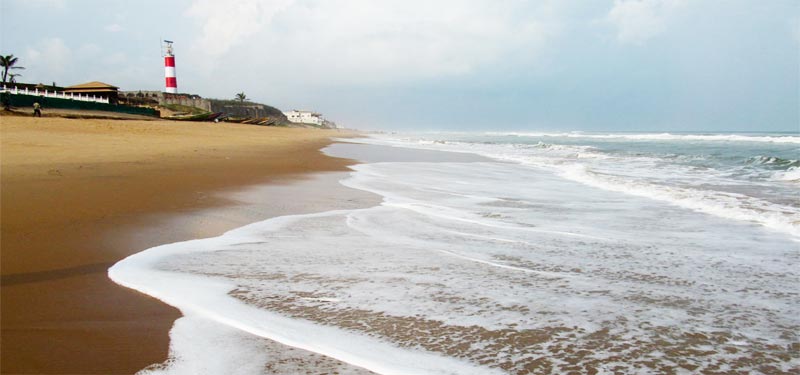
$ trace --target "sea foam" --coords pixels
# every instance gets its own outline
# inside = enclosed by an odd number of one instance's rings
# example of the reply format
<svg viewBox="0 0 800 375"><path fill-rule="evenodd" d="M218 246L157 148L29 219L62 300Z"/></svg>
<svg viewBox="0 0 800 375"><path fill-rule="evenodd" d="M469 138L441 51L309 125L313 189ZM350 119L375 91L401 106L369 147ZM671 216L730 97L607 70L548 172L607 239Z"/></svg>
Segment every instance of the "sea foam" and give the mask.
<svg viewBox="0 0 800 375"><path fill-rule="evenodd" d="M469 374L486 373L486 369L479 369L466 363L446 357L414 350L404 350L368 336L355 334L332 327L320 325L300 319L294 319L249 305L230 295L239 287L235 281L244 275L230 274L230 278L201 276L196 274L163 269L168 260L188 256L196 256L205 252L218 252L228 246L257 242L263 239L258 234L271 232L291 224L301 218L314 218L347 213L334 211L319 214L294 217L287 216L254 224L228 232L219 237L159 246L131 256L113 266L108 273L110 278L118 284L140 291L180 309L183 314L191 319L205 319L260 337L267 338L289 346L320 354L382 374ZM185 361L208 356L216 357L210 367L221 369L235 369L240 372L246 369L239 364L226 361L227 354L218 352L214 349L200 355L186 355L187 348L173 347L177 351L173 366L165 368L169 374L177 374L197 367ZM219 269L207 269L208 273L217 273ZM233 352L242 352L234 347Z"/></svg>
<svg viewBox="0 0 800 375"><path fill-rule="evenodd" d="M741 164L733 164L737 156L722 155L716 158L732 164L718 165L705 153L718 151L718 146L695 142L740 141L791 144L800 137L788 136L701 135L645 134L523 133L490 133L501 138L462 137L443 134L431 141L431 136L401 135L376 135L351 142L476 154L490 158L549 170L565 178L599 188L653 199L724 218L755 223L800 238L800 193L797 189L798 173L797 159L758 155L740 157ZM625 151L627 140L645 140L649 142ZM531 138L525 143L517 143L504 137L510 136ZM596 139L602 139L601 143L587 144L575 143L581 140L591 143ZM614 152L604 151L601 147L614 148ZM666 150L659 153L650 151L650 148ZM727 146L719 150L727 151L734 148ZM791 148L783 153L796 154ZM605 139L613 139L614 143L605 143Z"/></svg>
<svg viewBox="0 0 800 375"><path fill-rule="evenodd" d="M768 231L753 223L720 218L651 199L595 187L565 178L549 170L518 163L485 162L385 162L356 165L344 185L380 195L384 201L375 207L275 218L238 229L216 238L167 245L137 254L115 265L108 273L114 280L178 307L190 319L201 319L317 353L380 373L526 373L605 372L650 373L733 369L755 373L796 369L800 306L797 244L787 235ZM176 346L175 363L192 360ZM238 362L252 351L243 347ZM263 356L252 354L254 362L264 362Z"/></svg>
<svg viewBox="0 0 800 375"><path fill-rule="evenodd" d="M638 141L643 140L670 141L703 141L726 142L750 142L781 143L800 144L800 136L794 135L755 135L733 134L684 134L662 133L648 133L632 134L624 133L596 134L581 132L565 132L557 133L535 132L488 132L484 134L495 136L545 137L559 137L574 138L597 139L621 139Z"/></svg>

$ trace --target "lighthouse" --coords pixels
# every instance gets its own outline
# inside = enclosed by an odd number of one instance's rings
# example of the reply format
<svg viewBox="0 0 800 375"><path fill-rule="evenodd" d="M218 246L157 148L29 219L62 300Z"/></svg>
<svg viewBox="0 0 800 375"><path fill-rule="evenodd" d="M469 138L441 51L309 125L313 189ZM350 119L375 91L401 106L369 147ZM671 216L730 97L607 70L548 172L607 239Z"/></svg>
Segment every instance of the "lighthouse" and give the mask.
<svg viewBox="0 0 800 375"><path fill-rule="evenodd" d="M164 40L165 46L164 62L165 68L165 93L177 93L177 83L175 65L175 59L172 46L173 42L168 40Z"/></svg>

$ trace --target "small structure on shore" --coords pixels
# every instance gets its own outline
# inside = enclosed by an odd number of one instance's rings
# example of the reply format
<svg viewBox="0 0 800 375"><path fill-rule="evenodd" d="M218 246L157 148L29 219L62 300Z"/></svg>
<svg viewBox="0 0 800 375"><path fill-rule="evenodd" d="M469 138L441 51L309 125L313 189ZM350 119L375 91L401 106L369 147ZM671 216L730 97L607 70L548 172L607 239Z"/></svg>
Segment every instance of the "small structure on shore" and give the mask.
<svg viewBox="0 0 800 375"><path fill-rule="evenodd" d="M114 104L118 103L118 87L105 83L97 81L94 81L71 86L64 88L64 92L68 94L92 96L100 98L107 99L109 104Z"/></svg>
<svg viewBox="0 0 800 375"><path fill-rule="evenodd" d="M292 110L284 113L290 122L297 123L310 124L319 126L323 126L325 121L322 116L322 114L310 111L298 110Z"/></svg>
<svg viewBox="0 0 800 375"><path fill-rule="evenodd" d="M165 46L164 44L165 51L164 55L165 77L165 93L176 94L178 93L177 86L177 82L175 66L175 59L172 46L173 42L168 40L164 40Z"/></svg>
<svg viewBox="0 0 800 375"><path fill-rule="evenodd" d="M100 82L90 82L61 89L64 91L55 91L61 87L54 85L48 86L40 84L20 84L10 87L3 85L0 89L0 94L3 100L3 105L9 108L18 107L33 107L35 103L39 103L43 107L49 109L53 108L82 111L100 111L157 117L159 114L157 110L150 108L120 105L118 101L118 87Z"/></svg>

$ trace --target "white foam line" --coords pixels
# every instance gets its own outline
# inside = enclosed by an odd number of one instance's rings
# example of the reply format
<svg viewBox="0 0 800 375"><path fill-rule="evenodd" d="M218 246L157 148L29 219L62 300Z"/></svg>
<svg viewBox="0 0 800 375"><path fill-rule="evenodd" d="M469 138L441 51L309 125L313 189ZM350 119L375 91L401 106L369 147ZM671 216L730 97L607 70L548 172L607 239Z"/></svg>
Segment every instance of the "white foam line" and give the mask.
<svg viewBox="0 0 800 375"><path fill-rule="evenodd" d="M528 167L543 168L554 172L560 177L586 185L609 191L613 191L660 201L699 212L729 219L754 223L779 232L785 233L794 237L800 237L800 227L794 222L787 222L778 214L774 213L767 217L750 209L739 207L733 207L716 202L710 204L697 197L681 197L682 194L666 191L650 184L651 189L632 185L624 182L600 181L599 177L593 177L585 170L581 176L573 167L586 167L581 164L553 166L532 164L524 158L486 152L476 150L464 151L501 161L511 161ZM765 137L783 139L775 142L780 143L800 143L800 137L790 137ZM581 236L597 240L607 240L602 238L561 231L560 234L571 236ZM380 195L387 196L382 192L368 189L343 183L347 185L358 189L370 191ZM411 144L403 144L396 147L413 148L426 148ZM436 148L442 151L455 151L447 148ZM733 136L743 138L757 138L744 136ZM365 139L364 143L369 143L369 139ZM755 202L759 202L757 198L752 198ZM379 142L380 138L372 138ZM503 133L507 135L515 135L510 133ZM789 138L796 138L796 142ZM737 138L728 140L741 140ZM691 191L683 189L687 192Z"/></svg>
<svg viewBox="0 0 800 375"><path fill-rule="evenodd" d="M494 237L475 234L460 232L461 231L448 230L442 229L443 232L448 233L454 234L462 236L479 238L491 241L495 241L502 242L522 244L529 245L533 245L531 242L519 240L512 240L501 238Z"/></svg>
<svg viewBox="0 0 800 375"><path fill-rule="evenodd" d="M418 206L444 210L448 210L449 208L435 205L419 203L403 203L397 202L398 198L392 194L381 190L368 187L363 184L358 182L359 178L357 173L366 174L371 174L363 167L356 166L352 168L357 172L351 173L350 177L339 181L342 185L356 189L373 193L383 197L384 199L380 205L407 209L425 215L450 220L458 221L494 228L503 229L568 236L603 241L608 241L611 239L582 234L569 232L529 228L505 226L442 214L418 208Z"/></svg>
<svg viewBox="0 0 800 375"><path fill-rule="evenodd" d="M800 227L794 218L799 216L794 212L791 218L784 217L781 210L759 213L753 209L718 200L721 198L736 199L746 198L750 206L773 205L756 198L726 193L712 192L675 187L665 187L650 183L641 183L629 182L591 171L582 165L576 164L569 166L564 166L558 174L563 177L593 187L651 199L668 203L672 205L723 218L753 223L796 237L800 237Z"/></svg>
<svg viewBox="0 0 800 375"><path fill-rule="evenodd" d="M304 350L316 353L381 374L483 374L502 373L497 370L479 367L466 362L432 353L400 348L385 341L333 327L320 325L301 319L290 318L251 306L229 295L237 287L233 283L216 278L160 270L156 269L157 264L171 256L204 252L212 252L226 244L247 242L252 230L265 231L276 230L302 218L342 215L359 210L338 210L315 214L280 217L230 231L218 237L159 246L130 256L117 263L108 270L108 276L116 283L149 295L181 310L184 315L206 318L251 334ZM229 239L233 236L242 238Z"/></svg>
<svg viewBox="0 0 800 375"><path fill-rule="evenodd" d="M586 279L585 277L557 272L547 271L540 271L522 267L511 266L499 263L496 263L467 256L445 250L436 250L444 253L467 260L478 262L497 267L528 273L536 273L545 276L550 276L555 278ZM527 241L515 240L511 240L461 232L450 230L442 230L445 232L463 236L480 238L492 241L498 241L502 242L523 244L533 246L535 245Z"/></svg>
<svg viewBox="0 0 800 375"><path fill-rule="evenodd" d="M520 267L507 265L471 257L445 250L438 249L437 251L451 256L469 261L483 264L499 268L522 272L532 274L537 274L554 278L573 278L574 276L565 274L547 271L541 271Z"/></svg>
<svg viewBox="0 0 800 375"><path fill-rule="evenodd" d="M506 226L482 222L478 221L454 216L431 212L427 210L417 208L414 206L421 206L435 208L445 208L439 206L415 203L407 204L400 203L384 202L383 205L406 209L425 215L451 220L464 222L484 226L495 228L511 230L524 231L537 233L552 234L604 241L608 241L610 239L582 234L569 232L520 227Z"/></svg>
<svg viewBox="0 0 800 375"><path fill-rule="evenodd" d="M599 139L617 139L640 140L677 141L709 141L732 142L755 142L778 143L792 143L796 144L800 143L800 137L791 135L781 136L763 136L731 134L709 134L705 135L695 134L673 134L669 133L653 134L593 134L571 133L537 133L511 132L507 133L497 132L484 133L487 135L502 136L535 137L555 137L576 138Z"/></svg>

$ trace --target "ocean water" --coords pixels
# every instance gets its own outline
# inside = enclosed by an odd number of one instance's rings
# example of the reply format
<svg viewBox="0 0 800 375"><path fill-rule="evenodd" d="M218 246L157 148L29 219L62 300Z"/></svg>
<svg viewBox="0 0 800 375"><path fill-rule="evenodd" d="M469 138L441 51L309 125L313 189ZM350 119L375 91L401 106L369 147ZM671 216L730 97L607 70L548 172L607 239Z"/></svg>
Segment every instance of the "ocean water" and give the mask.
<svg viewBox="0 0 800 375"><path fill-rule="evenodd" d="M591 374L800 373L800 137L796 134L432 133L424 134L380 134L327 148L329 155L357 157L366 148L382 150L355 167L342 184L381 196L381 205L282 217L251 224L217 237L161 246L129 257L108 270L111 279L179 307L185 316L172 330L171 360L144 373L272 373L278 357L267 353L250 337L263 337L362 368L339 368L340 373L367 371L385 374L587 373ZM426 157L415 161L380 156L396 150L429 150L481 156L470 159Z"/></svg>

